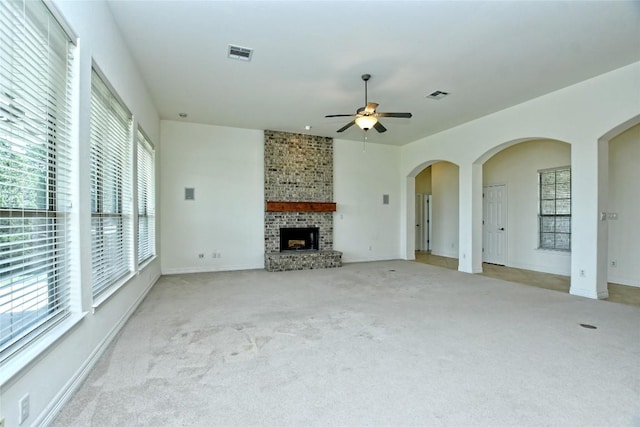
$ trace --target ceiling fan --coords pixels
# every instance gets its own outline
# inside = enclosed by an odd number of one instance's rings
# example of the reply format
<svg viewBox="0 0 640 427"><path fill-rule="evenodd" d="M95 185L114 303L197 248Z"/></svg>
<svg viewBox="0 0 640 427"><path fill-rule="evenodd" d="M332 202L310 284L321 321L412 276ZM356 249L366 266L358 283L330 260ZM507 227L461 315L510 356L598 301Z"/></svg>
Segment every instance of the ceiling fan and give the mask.
<svg viewBox="0 0 640 427"><path fill-rule="evenodd" d="M341 133L356 123L360 128L366 132L373 127L375 129L380 133L386 132L387 129L377 120L381 117L400 118L412 118L412 113L393 113L375 112L379 104L375 103L370 103L367 98L368 80L371 78L371 74L363 74L361 77L365 84L365 106L358 109L355 114L342 114L326 115L325 118L334 117L348 117L355 116L356 118L341 128L336 131Z"/></svg>

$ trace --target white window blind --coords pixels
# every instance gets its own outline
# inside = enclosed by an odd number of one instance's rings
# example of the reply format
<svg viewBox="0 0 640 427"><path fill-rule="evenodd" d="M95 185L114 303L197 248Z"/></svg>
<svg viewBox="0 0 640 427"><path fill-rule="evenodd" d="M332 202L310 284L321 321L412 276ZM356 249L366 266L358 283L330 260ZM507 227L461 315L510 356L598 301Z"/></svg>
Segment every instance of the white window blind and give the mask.
<svg viewBox="0 0 640 427"><path fill-rule="evenodd" d="M129 112L107 86L94 69L92 75L90 134L91 150L91 207L92 213L91 226L92 276L93 296L97 296L131 272L132 234L132 143L131 138L132 118Z"/></svg>
<svg viewBox="0 0 640 427"><path fill-rule="evenodd" d="M70 120L71 68L75 46L41 1L2 1L0 3L0 361L5 359L70 313L70 234L69 211L71 207L70 169L71 165Z"/></svg>
<svg viewBox="0 0 640 427"><path fill-rule="evenodd" d="M142 263L148 259L155 255L155 180L154 157L154 149L142 131L138 128L137 137L137 178L138 200L138 264Z"/></svg>
<svg viewBox="0 0 640 427"><path fill-rule="evenodd" d="M540 248L545 249L552 249L569 251L571 248L571 169L567 167L562 168L539 171L539 214Z"/></svg>

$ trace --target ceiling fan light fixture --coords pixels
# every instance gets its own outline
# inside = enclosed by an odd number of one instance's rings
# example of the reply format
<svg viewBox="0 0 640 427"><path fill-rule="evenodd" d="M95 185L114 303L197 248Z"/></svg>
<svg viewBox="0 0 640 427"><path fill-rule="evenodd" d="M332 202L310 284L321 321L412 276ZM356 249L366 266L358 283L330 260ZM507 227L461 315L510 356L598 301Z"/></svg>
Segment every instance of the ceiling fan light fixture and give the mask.
<svg viewBox="0 0 640 427"><path fill-rule="evenodd" d="M378 121L376 117L372 116L360 116L355 119L355 122L362 130L367 131L373 127L377 122Z"/></svg>

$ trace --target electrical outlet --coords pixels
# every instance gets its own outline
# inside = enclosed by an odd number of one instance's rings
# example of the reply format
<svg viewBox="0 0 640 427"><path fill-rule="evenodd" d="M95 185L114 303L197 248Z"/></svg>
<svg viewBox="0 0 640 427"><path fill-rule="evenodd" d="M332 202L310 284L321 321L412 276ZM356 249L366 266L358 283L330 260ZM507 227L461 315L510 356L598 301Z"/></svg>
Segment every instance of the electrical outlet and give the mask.
<svg viewBox="0 0 640 427"><path fill-rule="evenodd" d="M579 273L580 277L585 277L585 270L581 269L580 271L579 269Z"/></svg>
<svg viewBox="0 0 640 427"><path fill-rule="evenodd" d="M203 253L199 253L198 256L199 259L203 259L204 258L204 254Z"/></svg>
<svg viewBox="0 0 640 427"><path fill-rule="evenodd" d="M617 267L617 261L613 260L615 261L611 261L610 266L614 268Z"/></svg>
<svg viewBox="0 0 640 427"><path fill-rule="evenodd" d="M28 393L20 399L18 403L19 403L19 425L22 425L27 418L29 417L30 411L30 397Z"/></svg>

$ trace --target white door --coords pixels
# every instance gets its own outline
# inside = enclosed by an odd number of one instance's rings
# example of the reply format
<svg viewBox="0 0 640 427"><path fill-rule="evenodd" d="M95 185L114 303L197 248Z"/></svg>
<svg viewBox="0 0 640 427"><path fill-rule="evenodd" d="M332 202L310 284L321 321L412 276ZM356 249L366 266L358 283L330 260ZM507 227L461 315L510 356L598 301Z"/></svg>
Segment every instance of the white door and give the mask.
<svg viewBox="0 0 640 427"><path fill-rule="evenodd" d="M491 186L485 186L483 190L483 262L501 265L506 265L506 240L507 212L506 185L493 185Z"/></svg>
<svg viewBox="0 0 640 427"><path fill-rule="evenodd" d="M419 251L423 250L423 228L422 224L423 218L423 207L422 209L423 199L422 194L416 194L415 207L415 220L416 224L415 233L415 250Z"/></svg>

